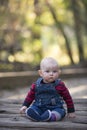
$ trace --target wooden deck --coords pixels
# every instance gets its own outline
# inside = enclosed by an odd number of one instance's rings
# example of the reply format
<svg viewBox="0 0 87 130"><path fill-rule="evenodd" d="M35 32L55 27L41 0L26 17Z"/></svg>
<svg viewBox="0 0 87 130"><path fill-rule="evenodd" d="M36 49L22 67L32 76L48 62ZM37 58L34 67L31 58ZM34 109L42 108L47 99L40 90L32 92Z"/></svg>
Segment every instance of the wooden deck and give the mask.
<svg viewBox="0 0 87 130"><path fill-rule="evenodd" d="M87 130L87 99L76 99L74 100L76 111L76 116L77 114L76 118L72 119L68 119L66 116L62 121L54 122L33 122L28 119L23 115L20 115L19 112L20 106L21 108L22 101L14 100L7 100L9 101L3 100L1 98L0 103L0 130Z"/></svg>

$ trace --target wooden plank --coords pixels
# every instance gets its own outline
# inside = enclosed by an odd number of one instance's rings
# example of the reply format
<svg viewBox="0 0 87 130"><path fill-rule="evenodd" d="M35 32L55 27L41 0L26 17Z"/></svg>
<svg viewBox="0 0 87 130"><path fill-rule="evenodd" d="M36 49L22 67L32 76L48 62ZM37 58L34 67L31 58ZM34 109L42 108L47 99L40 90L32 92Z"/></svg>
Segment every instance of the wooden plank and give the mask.
<svg viewBox="0 0 87 130"><path fill-rule="evenodd" d="M18 128L21 130L23 128L30 128L30 130L33 130L34 128L38 128L38 129L39 130L39 128L44 128L43 129L43 130L51 128L50 129L50 130L59 129L69 130L68 129L70 130L77 129L87 130L87 124L74 123L70 122L65 122L65 123L61 121L62 122L38 122L40 123L36 122L32 122L32 123L28 121L29 122L21 121L15 121L7 120L8 121L5 120L3 124L3 121L0 121L0 128L4 127L2 128L8 127L6 128L10 127L9 128L11 127ZM8 122L10 121L10 123Z"/></svg>
<svg viewBox="0 0 87 130"><path fill-rule="evenodd" d="M6 115L6 118L5 115L3 116L4 115L0 116L0 123L3 119L5 121L9 120L14 121L18 121L22 122L20 121L32 122L30 120L25 117L20 117L20 115L18 116L19 115L14 116L16 115ZM87 124L87 117L85 116L83 117L79 116L78 116L74 119L70 119L64 118L66 119L62 120L63 124L65 124L65 122L70 122L83 124Z"/></svg>
<svg viewBox="0 0 87 130"><path fill-rule="evenodd" d="M79 104L85 104L85 102L87 106L87 99L85 98L83 99L73 99L74 103Z"/></svg>
<svg viewBox="0 0 87 130"><path fill-rule="evenodd" d="M83 116L87 116L87 111L76 111L76 114L79 115Z"/></svg>
<svg viewBox="0 0 87 130"><path fill-rule="evenodd" d="M11 113L15 113L13 114L19 113L19 111L21 107L16 108L12 107L8 108L1 107L0 109L0 113L6 113L4 114ZM87 116L87 107L79 107L81 108L77 107L79 108L75 108L77 113L80 114L86 114Z"/></svg>

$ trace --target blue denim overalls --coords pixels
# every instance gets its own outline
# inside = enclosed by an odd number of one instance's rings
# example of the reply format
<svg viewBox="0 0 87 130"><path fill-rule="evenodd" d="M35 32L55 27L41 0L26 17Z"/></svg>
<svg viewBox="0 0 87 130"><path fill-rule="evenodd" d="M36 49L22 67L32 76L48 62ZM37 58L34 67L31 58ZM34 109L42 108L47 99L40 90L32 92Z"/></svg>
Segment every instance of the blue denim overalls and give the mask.
<svg viewBox="0 0 87 130"><path fill-rule="evenodd" d="M40 78L36 81L35 95L35 99L34 101L27 110L26 114L29 118L34 120L39 121L47 120L49 115L48 110L52 111L56 111L56 112L60 113L61 117L61 120L65 115L65 109L63 107L63 101L61 97L58 93L56 89L55 88L60 82L60 80L56 80L55 82L51 83L46 83L46 84L42 82L43 80L44 79Z"/></svg>
<svg viewBox="0 0 87 130"><path fill-rule="evenodd" d="M45 109L45 108L49 109L53 109L57 107L62 108L63 106L63 101L61 97L56 90L55 87L59 84L60 80L61 79L54 81L56 82L50 83L45 83L47 84L43 83L42 82L43 79L41 78L39 78L36 82L35 96L35 100L34 104L37 106Z"/></svg>

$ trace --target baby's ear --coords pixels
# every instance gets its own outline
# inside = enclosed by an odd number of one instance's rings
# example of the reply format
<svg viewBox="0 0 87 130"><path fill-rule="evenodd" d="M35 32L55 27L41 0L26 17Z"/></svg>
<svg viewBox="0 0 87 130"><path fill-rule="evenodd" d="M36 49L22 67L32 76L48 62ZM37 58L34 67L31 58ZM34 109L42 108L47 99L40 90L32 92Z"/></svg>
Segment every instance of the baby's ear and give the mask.
<svg viewBox="0 0 87 130"><path fill-rule="evenodd" d="M39 75L42 76L42 70L38 70Z"/></svg>

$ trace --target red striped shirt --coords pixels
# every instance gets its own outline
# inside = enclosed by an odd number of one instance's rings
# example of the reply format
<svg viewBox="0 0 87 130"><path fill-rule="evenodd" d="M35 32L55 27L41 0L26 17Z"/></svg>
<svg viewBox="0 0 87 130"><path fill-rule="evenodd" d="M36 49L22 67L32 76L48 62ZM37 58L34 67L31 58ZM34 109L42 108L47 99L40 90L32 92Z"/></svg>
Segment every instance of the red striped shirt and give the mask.
<svg viewBox="0 0 87 130"><path fill-rule="evenodd" d="M64 82L61 81L55 88L60 95L63 99L65 101L67 108L67 112L70 113L75 111L74 104L71 96L68 89L67 88L64 83ZM35 98L35 90L36 84L33 83L24 101L23 106L25 106L29 107L31 103L32 103Z"/></svg>

